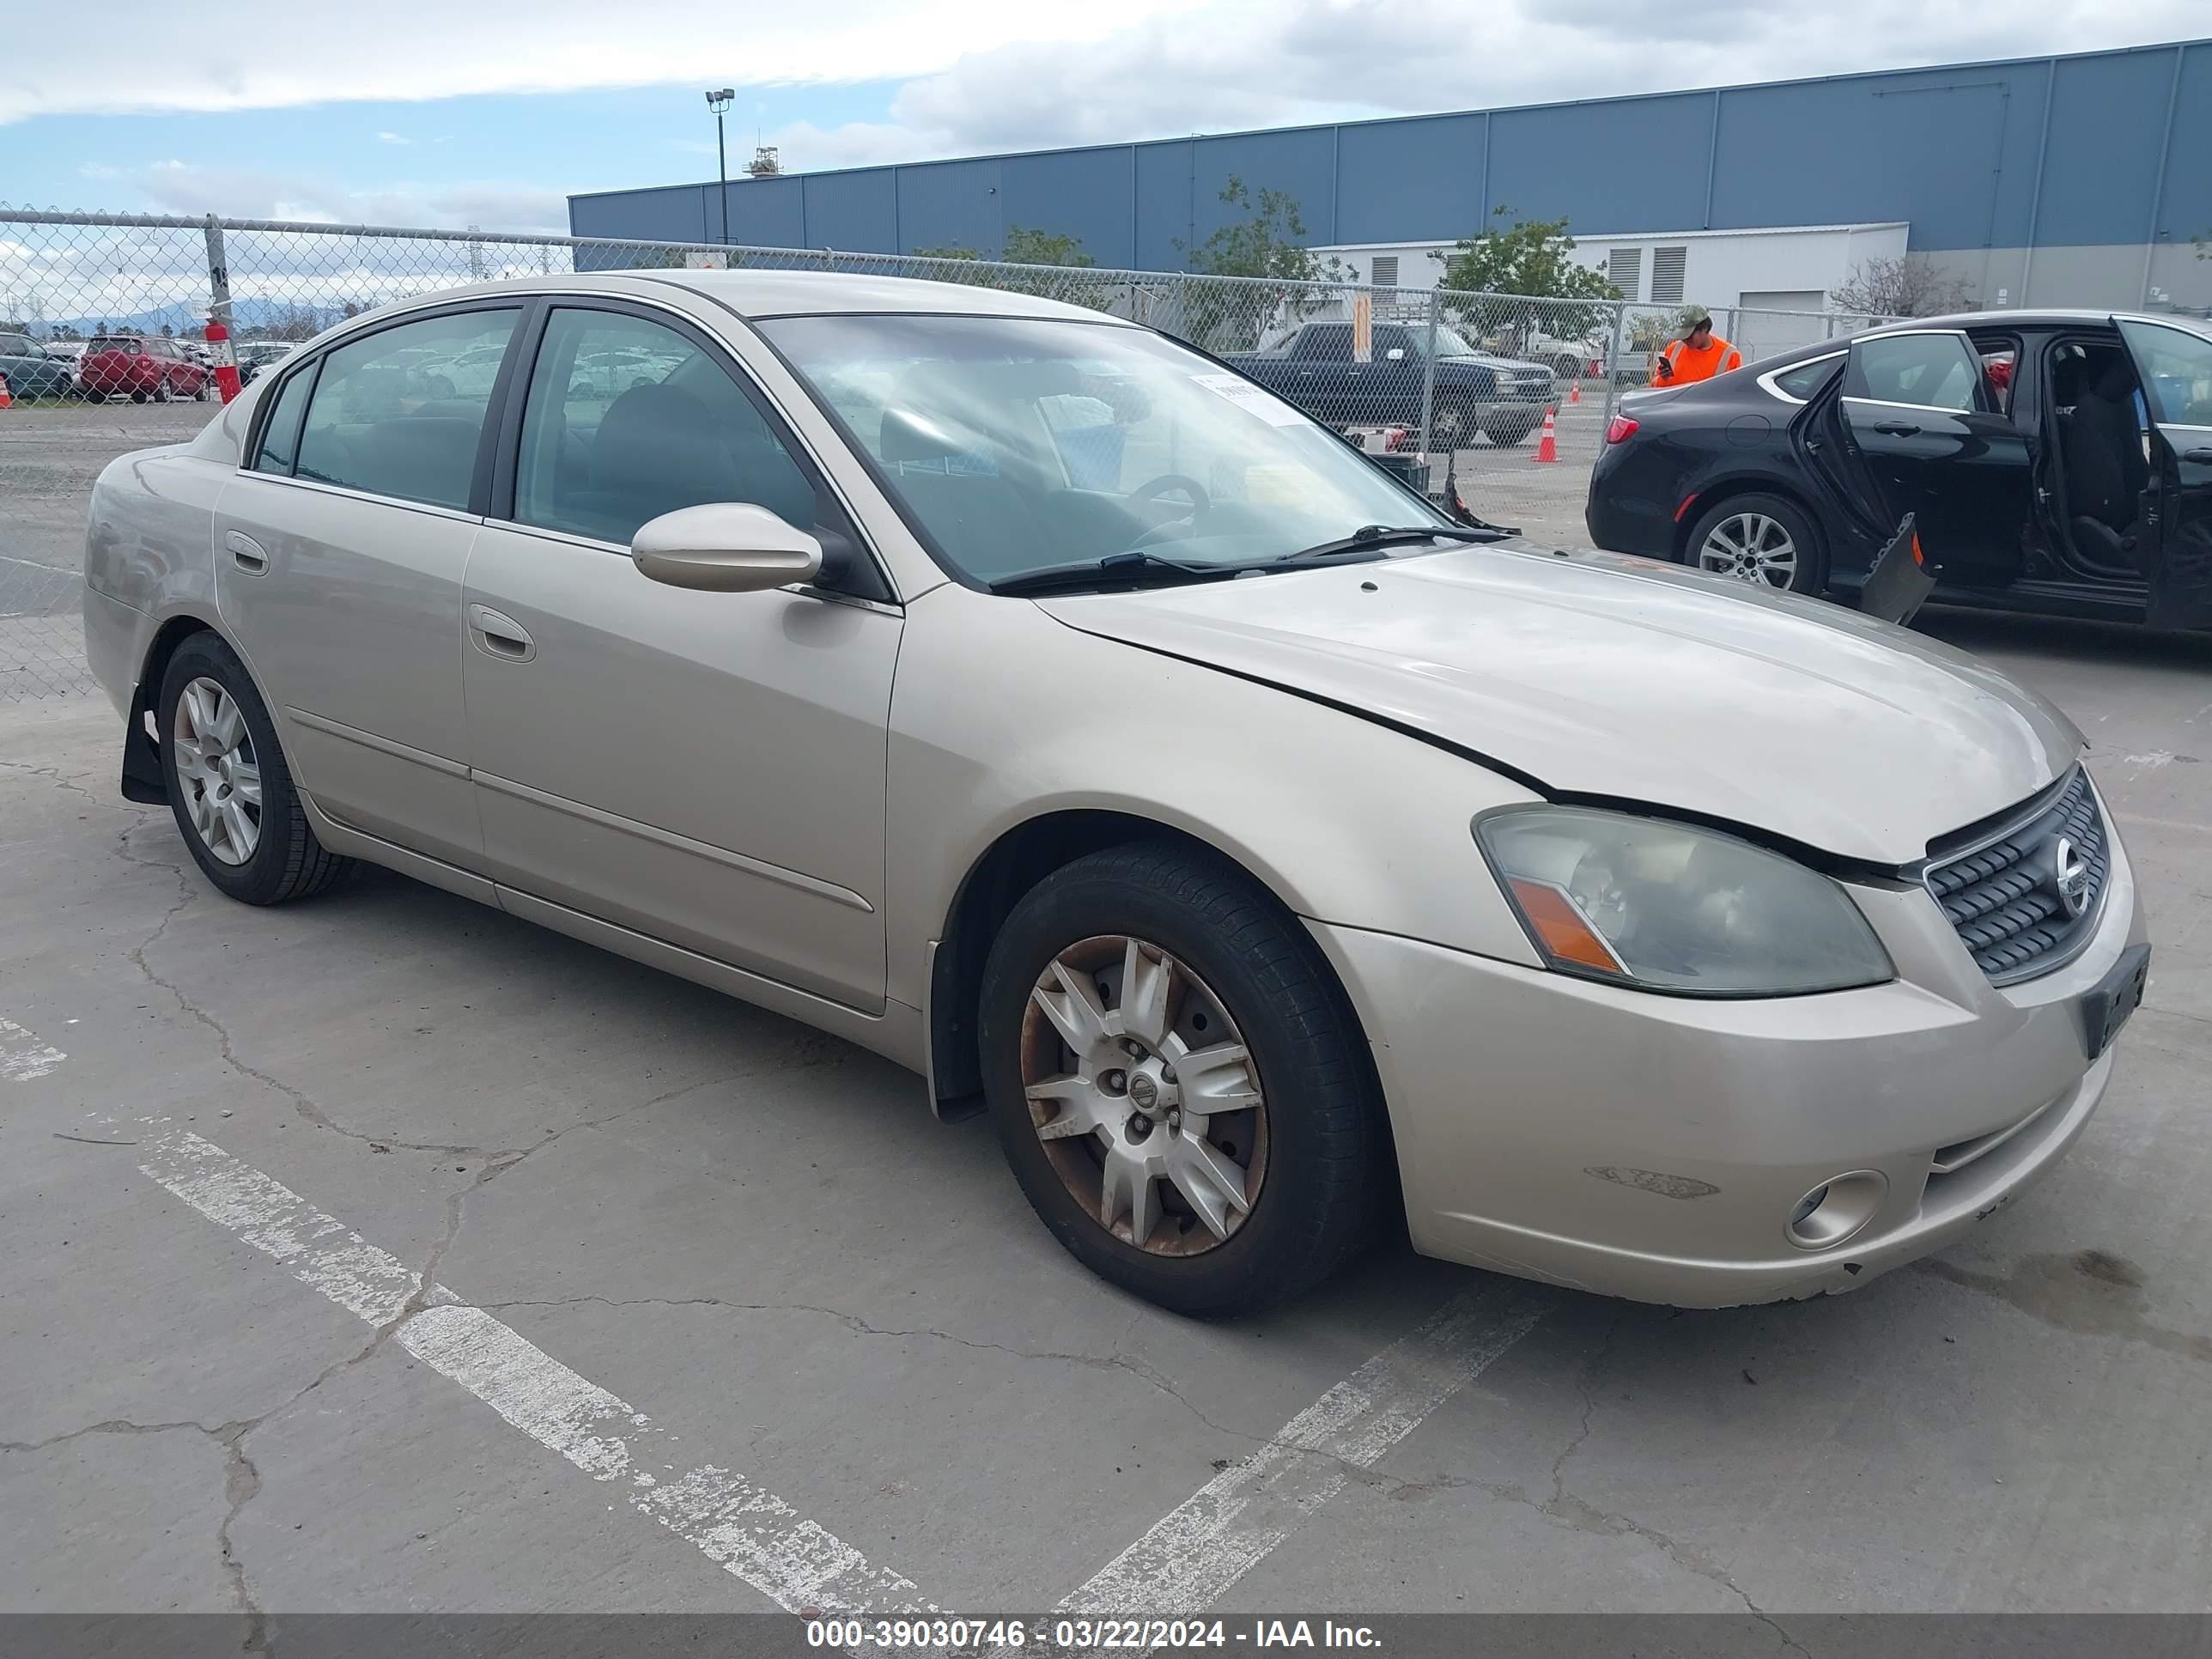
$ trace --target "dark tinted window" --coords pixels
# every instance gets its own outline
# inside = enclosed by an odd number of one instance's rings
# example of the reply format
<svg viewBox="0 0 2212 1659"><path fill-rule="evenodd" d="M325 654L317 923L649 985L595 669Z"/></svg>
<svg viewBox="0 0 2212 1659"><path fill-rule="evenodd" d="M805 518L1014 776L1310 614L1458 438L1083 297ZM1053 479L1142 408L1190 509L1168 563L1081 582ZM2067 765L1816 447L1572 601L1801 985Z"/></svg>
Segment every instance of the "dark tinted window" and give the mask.
<svg viewBox="0 0 2212 1659"><path fill-rule="evenodd" d="M264 425L252 470L286 475L291 474L296 457L302 416L315 379L315 366L310 363L302 372L292 375L278 390L276 401Z"/></svg>
<svg viewBox="0 0 2212 1659"><path fill-rule="evenodd" d="M1843 360L1839 356L1803 363L1773 374L1772 383L1788 396L1808 401L1824 387L1841 368Z"/></svg>
<svg viewBox="0 0 2212 1659"><path fill-rule="evenodd" d="M329 352L323 359L299 443L295 476L404 500L455 508L466 507L491 386L491 376L458 367L457 359L479 347L506 345L521 313L518 308L459 313L386 328Z"/></svg>
<svg viewBox="0 0 2212 1659"><path fill-rule="evenodd" d="M620 313L563 308L551 313L533 368L522 423L514 516L518 522L626 544L641 523L677 508L720 501L763 505L801 530L816 530L817 506L813 487L754 404L721 363L684 335L655 322Z"/></svg>
<svg viewBox="0 0 2212 1659"><path fill-rule="evenodd" d="M1291 355L1298 357L1347 362L1352 357L1352 334L1348 325L1309 325L1300 332Z"/></svg>

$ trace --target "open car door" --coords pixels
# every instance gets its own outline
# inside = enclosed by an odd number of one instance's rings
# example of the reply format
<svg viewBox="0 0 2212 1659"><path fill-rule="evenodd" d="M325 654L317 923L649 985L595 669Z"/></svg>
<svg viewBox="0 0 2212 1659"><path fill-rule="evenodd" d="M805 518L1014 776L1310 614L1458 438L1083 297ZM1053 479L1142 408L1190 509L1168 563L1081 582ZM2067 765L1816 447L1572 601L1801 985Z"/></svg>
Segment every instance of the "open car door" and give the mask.
<svg viewBox="0 0 2212 1659"><path fill-rule="evenodd" d="M2115 317L2114 323L2129 349L2141 385L2149 428L2145 435L2150 477L2138 516L2145 534L2154 538L2147 619L2152 628L2212 629L2212 336L2174 324Z"/></svg>
<svg viewBox="0 0 2212 1659"><path fill-rule="evenodd" d="M1884 532L1911 514L1928 559L1941 562L1947 583L2002 589L2022 574L2022 542L2031 514L2033 480L2027 448L2022 434L1991 401L1978 353L1962 330L1932 328L1878 331L1857 337L1850 344L1838 411L1863 494L1872 493Z"/></svg>

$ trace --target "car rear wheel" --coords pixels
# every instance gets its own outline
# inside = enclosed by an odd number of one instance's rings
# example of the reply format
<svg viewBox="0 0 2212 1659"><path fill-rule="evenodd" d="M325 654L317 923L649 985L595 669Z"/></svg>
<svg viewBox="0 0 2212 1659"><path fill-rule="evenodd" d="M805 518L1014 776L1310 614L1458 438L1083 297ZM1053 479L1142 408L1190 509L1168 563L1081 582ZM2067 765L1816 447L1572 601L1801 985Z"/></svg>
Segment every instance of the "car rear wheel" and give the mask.
<svg viewBox="0 0 2212 1659"><path fill-rule="evenodd" d="M1821 592L1826 584L1825 553L1817 529L1796 504L1775 495L1745 495L1730 497L1709 508L1694 524L1686 544L1686 562L1705 574L1730 578L1774 589L1807 593Z"/></svg>
<svg viewBox="0 0 2212 1659"><path fill-rule="evenodd" d="M351 861L325 851L308 824L264 703L234 652L211 632L194 635L176 650L163 677L158 707L161 763L172 811L190 853L208 878L226 895L248 903L267 905L319 892L346 872Z"/></svg>
<svg viewBox="0 0 2212 1659"><path fill-rule="evenodd" d="M1180 1313L1206 1316L1249 1310L1300 1293L1341 1267L1367 1242L1389 1176L1383 1111L1356 1018L1312 938L1243 872L1213 855L1167 842L1108 848L1049 875L1018 902L995 941L986 970L978 1022L987 1097L1008 1161L1033 1208L1066 1249L1099 1276Z"/></svg>

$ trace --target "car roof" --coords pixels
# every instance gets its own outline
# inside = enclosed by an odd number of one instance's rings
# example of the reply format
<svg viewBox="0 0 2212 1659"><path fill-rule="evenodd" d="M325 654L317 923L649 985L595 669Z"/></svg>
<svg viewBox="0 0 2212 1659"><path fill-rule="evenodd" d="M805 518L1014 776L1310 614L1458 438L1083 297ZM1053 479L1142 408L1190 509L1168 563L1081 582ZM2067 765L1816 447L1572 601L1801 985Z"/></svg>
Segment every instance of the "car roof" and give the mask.
<svg viewBox="0 0 2212 1659"><path fill-rule="evenodd" d="M518 278L413 296L398 305L379 309L377 316L422 306L507 293L603 293L636 295L641 283L688 290L749 319L785 316L890 313L1052 317L1127 326L1135 325L1088 307L993 288L875 273L649 268Z"/></svg>
<svg viewBox="0 0 2212 1659"><path fill-rule="evenodd" d="M1863 332L1880 333L1933 329L1969 330L2007 326L2060 326L2089 325L2106 325L2116 319L2176 325L2203 331L2204 319L2170 313L2158 313L2136 311L2079 307L1991 310L1905 319L1882 325Z"/></svg>

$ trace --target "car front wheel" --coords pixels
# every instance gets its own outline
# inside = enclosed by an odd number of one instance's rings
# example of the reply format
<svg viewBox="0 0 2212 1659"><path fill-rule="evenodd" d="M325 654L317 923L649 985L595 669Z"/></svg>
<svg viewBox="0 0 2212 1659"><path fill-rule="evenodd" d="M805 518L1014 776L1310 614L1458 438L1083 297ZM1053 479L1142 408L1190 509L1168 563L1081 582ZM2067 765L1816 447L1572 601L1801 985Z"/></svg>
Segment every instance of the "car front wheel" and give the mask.
<svg viewBox="0 0 2212 1659"><path fill-rule="evenodd" d="M211 632L186 639L172 658L164 675L158 705L161 761L168 799L185 845L203 872L224 894L245 902L264 906L312 894L329 886L350 864L323 848L307 822L265 705L236 655Z"/></svg>
<svg viewBox="0 0 2212 1659"><path fill-rule="evenodd" d="M1730 497L1709 508L1693 525L1686 544L1686 563L1708 574L1727 577L1778 590L1818 594L1826 586L1825 553L1816 527L1795 503L1775 495L1747 495Z"/></svg>
<svg viewBox="0 0 2212 1659"><path fill-rule="evenodd" d="M1062 1244L1095 1273L1181 1313L1209 1316L1249 1310L1301 1293L1344 1265L1367 1241L1390 1180L1382 1106L1357 1021L1324 957L1296 920L1244 873L1215 855L1169 843L1146 842L1090 854L1049 876L1019 901L995 942L985 974L979 1028L987 1098L1007 1158L1033 1208Z"/></svg>

